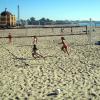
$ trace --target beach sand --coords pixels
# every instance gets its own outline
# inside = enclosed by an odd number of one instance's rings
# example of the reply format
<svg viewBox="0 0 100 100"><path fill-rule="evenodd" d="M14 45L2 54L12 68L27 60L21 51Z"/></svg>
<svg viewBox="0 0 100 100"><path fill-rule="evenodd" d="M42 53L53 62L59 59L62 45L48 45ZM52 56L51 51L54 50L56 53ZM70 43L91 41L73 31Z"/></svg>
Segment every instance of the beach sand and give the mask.
<svg viewBox="0 0 100 100"><path fill-rule="evenodd" d="M0 92L0 100L99 100L100 98L100 46L96 45L87 45L89 44L87 35L70 35L66 36L65 37L66 41L69 45L69 55L68 55L62 51L61 52L60 45L57 43L61 42L60 37L54 36L56 37L38 37L38 44L37 42L38 53L44 56L45 58L46 59L39 57L41 58L34 59L32 56L32 38L14 38L12 43L10 44L8 43L8 39L0 39ZM53 34L51 30L52 29L31 29L25 30L27 29L20 30L14 29L12 30L4 30L0 31L1 36L7 36L9 32L14 36L25 35L25 36L37 34L40 35L49 34ZM55 96L48 96L48 94L52 93L52 92L57 89L62 89L61 93ZM59 29L55 29L54 35L55 34L56 34L60 31Z"/></svg>

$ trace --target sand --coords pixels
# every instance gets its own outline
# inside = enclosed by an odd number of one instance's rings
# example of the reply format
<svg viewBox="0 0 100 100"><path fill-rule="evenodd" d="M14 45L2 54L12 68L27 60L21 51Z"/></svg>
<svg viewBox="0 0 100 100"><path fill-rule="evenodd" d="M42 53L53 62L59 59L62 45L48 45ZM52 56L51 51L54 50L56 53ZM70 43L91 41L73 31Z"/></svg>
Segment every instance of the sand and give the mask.
<svg viewBox="0 0 100 100"><path fill-rule="evenodd" d="M87 45L89 44L87 35L73 35L71 36L65 36L66 41L70 46L68 50L69 50L70 55L68 57L67 53L63 53L60 49L60 45L58 44L60 41L60 37L39 37L38 40L37 48L39 48L38 53L46 57L44 58L46 59L40 58L34 59L31 54L32 50L32 46L28 46L33 44L32 43L32 38L14 38L12 43L10 44L8 43L8 39L0 39L0 92L0 100L99 100L100 98L100 46L96 45ZM26 30L26 29L19 30L13 29L15 30L4 30L0 31L1 36L7 36L10 31L13 35L13 36L37 34L42 35L47 33L48 34L53 34L51 30L52 29L30 29ZM61 93L55 96L46 96L52 92L57 89L62 89ZM55 34L57 34L60 30L55 28L54 33ZM65 33L68 30L66 29ZM99 31L99 29L96 30Z"/></svg>

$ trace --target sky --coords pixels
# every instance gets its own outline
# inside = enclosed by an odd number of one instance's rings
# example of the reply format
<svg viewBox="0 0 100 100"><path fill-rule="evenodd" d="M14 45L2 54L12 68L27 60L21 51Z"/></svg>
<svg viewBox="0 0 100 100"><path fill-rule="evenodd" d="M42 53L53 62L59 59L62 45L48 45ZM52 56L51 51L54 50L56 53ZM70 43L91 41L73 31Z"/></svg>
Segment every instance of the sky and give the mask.
<svg viewBox="0 0 100 100"><path fill-rule="evenodd" d="M11 12L13 14L17 17L18 16L18 12L17 8L18 4L20 8L20 19L29 19L31 17L35 17L37 20L43 18L43 17L48 18L52 20L89 20L89 18L92 18L94 20L100 20L100 0L0 0L0 13L5 10L6 7L7 9L7 11Z"/></svg>

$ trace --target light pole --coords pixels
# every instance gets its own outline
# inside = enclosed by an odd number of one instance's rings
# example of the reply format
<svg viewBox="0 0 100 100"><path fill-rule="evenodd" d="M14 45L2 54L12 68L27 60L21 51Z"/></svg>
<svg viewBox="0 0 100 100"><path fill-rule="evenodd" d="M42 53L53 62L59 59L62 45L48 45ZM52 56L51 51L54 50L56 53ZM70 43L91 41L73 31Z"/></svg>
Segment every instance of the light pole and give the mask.
<svg viewBox="0 0 100 100"><path fill-rule="evenodd" d="M91 45L91 40L92 28L92 19L90 17L90 26L89 37L89 41Z"/></svg>

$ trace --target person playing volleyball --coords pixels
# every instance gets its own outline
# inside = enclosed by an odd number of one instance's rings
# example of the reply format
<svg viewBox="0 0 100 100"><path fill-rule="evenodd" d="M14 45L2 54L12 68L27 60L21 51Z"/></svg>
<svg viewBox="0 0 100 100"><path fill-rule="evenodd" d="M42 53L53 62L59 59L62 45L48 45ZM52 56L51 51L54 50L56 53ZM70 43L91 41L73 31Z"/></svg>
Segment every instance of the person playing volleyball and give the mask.
<svg viewBox="0 0 100 100"><path fill-rule="evenodd" d="M33 44L37 44L37 37L35 35L33 38Z"/></svg>
<svg viewBox="0 0 100 100"><path fill-rule="evenodd" d="M61 50L66 53L66 51L69 56L68 48L68 45L64 43L66 42L64 42L65 38L63 37L61 37L61 43L58 44L62 44Z"/></svg>
<svg viewBox="0 0 100 100"><path fill-rule="evenodd" d="M37 49L38 50L36 46L36 44L34 44L32 50L32 58L33 56L36 60L36 58L41 58L39 57L45 58L43 56L37 53Z"/></svg>
<svg viewBox="0 0 100 100"><path fill-rule="evenodd" d="M11 33L8 34L9 42L10 44L12 41L12 37Z"/></svg>

